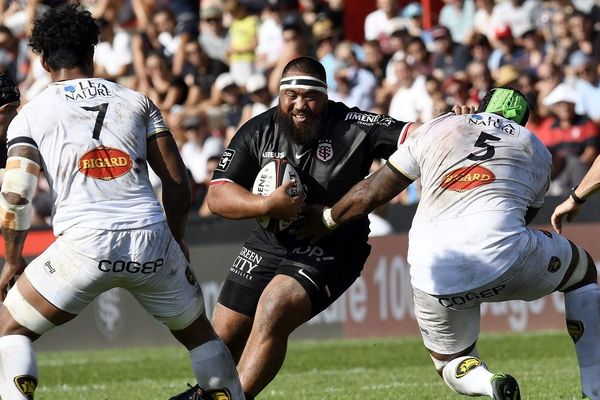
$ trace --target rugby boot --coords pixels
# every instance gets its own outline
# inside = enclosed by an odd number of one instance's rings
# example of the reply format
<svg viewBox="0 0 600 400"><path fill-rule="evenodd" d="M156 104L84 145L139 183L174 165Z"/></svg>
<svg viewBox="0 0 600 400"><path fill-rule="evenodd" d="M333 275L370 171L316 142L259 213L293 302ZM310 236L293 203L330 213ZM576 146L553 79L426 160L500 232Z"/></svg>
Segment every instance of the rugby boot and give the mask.
<svg viewBox="0 0 600 400"><path fill-rule="evenodd" d="M232 398L230 392L226 389L204 390L200 388L198 384L193 386L188 383L188 389L184 392L170 398L169 400L231 400Z"/></svg>
<svg viewBox="0 0 600 400"><path fill-rule="evenodd" d="M492 386L493 390L493 400L519 400L521 399L519 386L515 378L510 375L506 374L497 373L492 376L491 381Z"/></svg>

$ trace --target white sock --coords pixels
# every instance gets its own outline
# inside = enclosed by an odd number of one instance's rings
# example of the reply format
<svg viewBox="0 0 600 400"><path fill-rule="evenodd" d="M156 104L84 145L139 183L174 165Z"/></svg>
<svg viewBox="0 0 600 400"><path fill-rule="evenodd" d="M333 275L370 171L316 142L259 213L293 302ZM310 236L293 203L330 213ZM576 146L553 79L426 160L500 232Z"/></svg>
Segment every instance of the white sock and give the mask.
<svg viewBox="0 0 600 400"><path fill-rule="evenodd" d="M31 340L25 336L19 335L9 335L0 337L0 397L4 400L28 400L32 399L37 384L38 372L34 353Z"/></svg>
<svg viewBox="0 0 600 400"><path fill-rule="evenodd" d="M475 357L471 356L462 356L451 361L444 367L442 372L443 378L447 385L454 391L460 394L469 395L482 395L493 396L491 382L492 373L488 370L486 365L482 361Z"/></svg>
<svg viewBox="0 0 600 400"><path fill-rule="evenodd" d="M219 389L226 388L230 391L233 400L244 400L244 395L237 373L235 364L229 351L221 339L214 339L199 346L190 351L191 364L197 380L197 382L202 389Z"/></svg>
<svg viewBox="0 0 600 400"><path fill-rule="evenodd" d="M582 391L589 399L600 399L600 285L593 283L569 292L564 293L567 324L568 332L574 340L581 376Z"/></svg>

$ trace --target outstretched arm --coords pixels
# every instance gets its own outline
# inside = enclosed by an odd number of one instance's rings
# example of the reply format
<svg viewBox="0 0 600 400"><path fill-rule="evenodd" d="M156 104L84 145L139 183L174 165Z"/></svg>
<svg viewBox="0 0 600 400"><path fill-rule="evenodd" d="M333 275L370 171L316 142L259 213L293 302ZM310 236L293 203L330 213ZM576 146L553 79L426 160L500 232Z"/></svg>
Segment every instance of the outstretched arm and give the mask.
<svg viewBox="0 0 600 400"><path fill-rule="evenodd" d="M412 183L412 180L386 164L376 172L353 186L339 201L330 208L317 204L306 207L302 214L304 218L294 224L290 232L300 240L308 239L312 243L316 243L329 234L339 226L368 214L376 208L390 200Z"/></svg>
<svg viewBox="0 0 600 400"><path fill-rule="evenodd" d="M582 202L594 193L600 190L600 156L595 159L595 160L592 166L579 184L573 192L565 201L556 207L551 217L551 222L554 228L558 233L562 233L562 218L566 216L567 222L571 222L573 218L577 215L581 206ZM578 204L575 199L581 199Z"/></svg>
<svg viewBox="0 0 600 400"><path fill-rule="evenodd" d="M334 221L334 225L340 225L364 216L368 214L376 208L389 201L409 186L413 181L389 165L388 163L367 178L353 186L351 190L331 208L331 217Z"/></svg>

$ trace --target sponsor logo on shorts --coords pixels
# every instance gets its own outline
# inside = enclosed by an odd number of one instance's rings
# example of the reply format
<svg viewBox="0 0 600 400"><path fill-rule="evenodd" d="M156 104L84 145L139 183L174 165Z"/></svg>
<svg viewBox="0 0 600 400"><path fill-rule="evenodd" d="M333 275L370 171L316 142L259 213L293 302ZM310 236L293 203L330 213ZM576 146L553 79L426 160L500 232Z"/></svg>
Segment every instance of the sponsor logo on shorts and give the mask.
<svg viewBox="0 0 600 400"><path fill-rule="evenodd" d="M291 253L293 254L306 256L317 261L334 261L335 257L329 254L326 254L322 247L309 245L307 246L297 247L293 249Z"/></svg>
<svg viewBox="0 0 600 400"><path fill-rule="evenodd" d="M232 160L235 155L235 150L230 149L226 149L223 153L216 168L216 170L224 172L226 171L231 163Z"/></svg>
<svg viewBox="0 0 600 400"><path fill-rule="evenodd" d="M243 246L240 254L236 258L233 263L230 271L249 280L253 280L252 272L255 268L259 266L261 261L263 257L255 252Z"/></svg>
<svg viewBox="0 0 600 400"><path fill-rule="evenodd" d="M103 272L120 272L137 273L148 274L155 273L158 269L164 265L164 259L160 258L159 259L142 263L135 261L113 260L100 260L98 264L98 269Z"/></svg>
<svg viewBox="0 0 600 400"><path fill-rule="evenodd" d="M550 273L554 273L558 271L561 267L561 262L560 258L556 256L552 256L549 262L548 268L547 268Z"/></svg>
<svg viewBox="0 0 600 400"><path fill-rule="evenodd" d="M44 269L49 273L47 274L52 274L57 271L56 270L51 264L51 261L49 260L44 263Z"/></svg>
<svg viewBox="0 0 600 400"><path fill-rule="evenodd" d="M185 275L188 282L191 286L195 286L197 283L197 281L193 272L189 266L190 265L186 266Z"/></svg>
<svg viewBox="0 0 600 400"><path fill-rule="evenodd" d="M566 320L568 333L570 335L574 343L577 343L582 336L584 332L584 326L582 321L576 320L572 320L568 319Z"/></svg>
<svg viewBox="0 0 600 400"><path fill-rule="evenodd" d="M91 178L105 180L111 180L124 175L130 171L133 164L131 158L128 154L121 150L114 148L100 146L85 153L80 159L78 165L79 172Z"/></svg>
<svg viewBox="0 0 600 400"><path fill-rule="evenodd" d="M478 165L468 167L460 168L452 171L445 175L442 179L441 187L444 189L461 192L473 189L480 186L494 182L496 178L493 172L486 168Z"/></svg>
<svg viewBox="0 0 600 400"><path fill-rule="evenodd" d="M460 378L464 376L468 373L473 369L481 365L482 365L482 361L475 357L471 357L464 360L457 366L456 371L456 375L455 373L456 378Z"/></svg>
<svg viewBox="0 0 600 400"><path fill-rule="evenodd" d="M497 295L507 286L502 284L495 287L487 289L477 292L470 292L463 294L456 295L452 296L438 297L438 301L442 306L450 308L454 306L459 306L475 300L483 299L487 299Z"/></svg>
<svg viewBox="0 0 600 400"><path fill-rule="evenodd" d="M317 158L322 161L325 162L329 161L333 156L333 150L332 146L331 141L327 140L322 140L324 141L320 141L317 148L316 153Z"/></svg>
<svg viewBox="0 0 600 400"><path fill-rule="evenodd" d="M36 377L29 375L21 375L15 377L13 381L18 390L24 395L27 399L32 400L34 399L34 393L38 382Z"/></svg>

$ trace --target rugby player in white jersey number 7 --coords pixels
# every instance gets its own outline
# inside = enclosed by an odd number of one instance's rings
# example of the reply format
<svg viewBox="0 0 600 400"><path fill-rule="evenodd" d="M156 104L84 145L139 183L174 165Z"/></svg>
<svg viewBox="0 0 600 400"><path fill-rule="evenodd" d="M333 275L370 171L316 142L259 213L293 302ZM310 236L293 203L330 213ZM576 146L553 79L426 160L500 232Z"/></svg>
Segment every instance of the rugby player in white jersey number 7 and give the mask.
<svg viewBox="0 0 600 400"><path fill-rule="evenodd" d="M51 73L52 83L21 110L8 128L8 159L0 197L1 226L4 235L6 259L0 275L0 290L3 302L0 308L0 395L3 400L32 400L38 383L38 374L32 342L51 329L74 318L98 295L116 286L127 289L154 318L164 324L189 351L191 362L198 384L176 399L245 399L232 357L206 318L201 289L189 265L189 255L184 239L186 221L191 196L185 168L174 141L157 108L145 95L92 76L94 48L98 41L99 28L89 12L80 10L77 5L70 4L50 9L35 23L30 40L31 49L41 57L43 67ZM52 221L56 241L26 267L22 254L24 241L30 226L32 196L42 167L51 188L54 202ZM162 181L164 212L152 189L148 175L148 163ZM11 279L18 273L23 273L5 297L3 293Z"/></svg>

